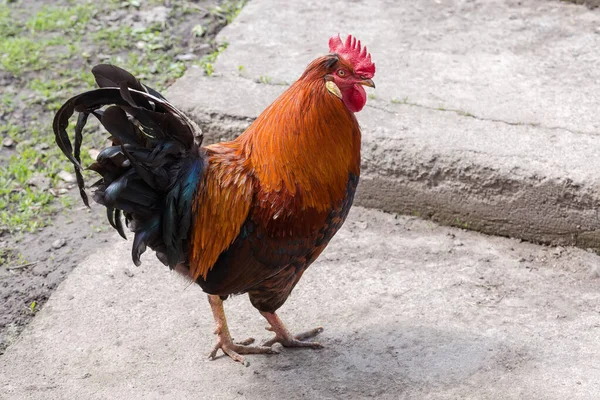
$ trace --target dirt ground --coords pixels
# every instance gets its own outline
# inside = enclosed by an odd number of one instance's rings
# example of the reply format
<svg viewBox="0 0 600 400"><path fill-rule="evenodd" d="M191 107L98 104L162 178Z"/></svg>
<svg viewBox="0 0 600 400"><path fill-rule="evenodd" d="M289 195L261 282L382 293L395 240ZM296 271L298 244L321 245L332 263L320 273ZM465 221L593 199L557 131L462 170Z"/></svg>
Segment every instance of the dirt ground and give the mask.
<svg viewBox="0 0 600 400"><path fill-rule="evenodd" d="M132 56L138 57L143 65L137 68L145 83L162 91L186 68L193 65L205 68L217 46L214 40L216 35L233 17L232 11L244 2L217 0L181 1L112 1L95 11L93 3L81 2L86 8L91 6L89 28L91 33L81 35L77 45L87 53L42 69L25 66L23 72L9 72L10 66L0 67L0 91L5 107L0 105L0 167L10 171L29 148L41 155L29 168L26 185L14 185L15 176L8 175L7 181L14 183L2 193L9 201L7 213L26 215L30 219L7 226L0 225L0 354L16 339L21 331L40 309L57 286L82 260L105 242L112 232L100 207L85 208L73 187L70 165L66 165L54 147L50 124L56 107L73 95L91 87L77 76L99 62L117 62L133 63ZM70 3L65 1L38 1L22 0L0 3L0 8L7 7L22 29L15 29L14 36L31 34L28 29L38 12L68 9ZM148 24L158 27L151 37L144 37L136 43L121 43L110 35L114 28L137 30L144 34ZM43 196L50 192L54 196L31 216L20 209L28 207L25 197L9 197L13 192L29 194L32 189ZM42 93L30 84L35 78L43 82L61 81L50 93ZM37 41L55 38L61 31L40 29L33 37ZM102 145L102 136L96 131L83 143ZM161 56L153 56L143 43L155 45ZM93 32L103 32L106 28L107 41L99 41ZM177 72L161 70L163 65L177 66ZM35 126L40 132L39 137L33 137L29 128ZM57 178L57 172L66 173L65 179ZM11 40L8 34L0 39ZM164 64L171 61L177 60L177 64Z"/></svg>

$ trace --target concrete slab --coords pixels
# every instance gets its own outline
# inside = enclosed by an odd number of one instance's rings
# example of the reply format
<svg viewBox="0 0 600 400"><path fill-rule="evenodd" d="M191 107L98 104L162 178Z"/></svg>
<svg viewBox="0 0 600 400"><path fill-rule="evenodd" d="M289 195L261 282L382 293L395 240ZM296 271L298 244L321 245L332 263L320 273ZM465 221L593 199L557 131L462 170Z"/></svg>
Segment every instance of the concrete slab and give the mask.
<svg viewBox="0 0 600 400"><path fill-rule="evenodd" d="M551 248L444 227L412 217L402 217L355 207L345 225L317 263L311 267L279 313L294 331L324 325L320 340L326 347L322 351L286 350L275 356L251 356L248 369L224 357L210 362L206 358L214 339L212 318L205 296L198 287L189 285L148 255L141 268L132 267L128 258L130 243L115 237L113 245L94 254L68 277L18 340L0 359L0 398L5 399L228 399L345 399L349 398L412 399L591 399L600 398L600 347L600 290L598 286L598 256L576 248ZM269 337L262 319L244 295L225 302L232 334L241 339L253 334L260 341Z"/></svg>
<svg viewBox="0 0 600 400"><path fill-rule="evenodd" d="M541 0L477 0L473 1L445 0L419 2L391 0L354 1L340 0L324 2L316 0L252 0L236 21L220 32L219 40L229 42L228 51L221 56L215 66L218 72L238 74L238 66L244 66L243 75L251 79L267 79L271 83L294 82L310 61L327 50L327 38L337 32L354 34L367 45L377 66L377 97L384 105L395 99L426 107L461 110L483 119L492 119L514 123L537 124L548 127L561 127L580 132L598 133L600 122L597 109L600 101L600 12L564 2Z"/></svg>
<svg viewBox="0 0 600 400"><path fill-rule="evenodd" d="M429 218L442 223L544 243L573 244L582 247L600 247L600 220L596 211L600 198L600 143L598 139L600 92L600 13L583 7L552 1L453 1L417 2L380 0L319 2L315 1L252 0L237 19L220 33L219 40L229 42L229 48L217 59L215 77L203 77L201 70L191 70L168 91L169 98L203 125L208 142L229 139L238 134L301 73L309 61L327 51L327 38L334 32L351 32L367 44L377 65L375 97L358 116L364 130L363 171L356 202L360 205Z"/></svg>

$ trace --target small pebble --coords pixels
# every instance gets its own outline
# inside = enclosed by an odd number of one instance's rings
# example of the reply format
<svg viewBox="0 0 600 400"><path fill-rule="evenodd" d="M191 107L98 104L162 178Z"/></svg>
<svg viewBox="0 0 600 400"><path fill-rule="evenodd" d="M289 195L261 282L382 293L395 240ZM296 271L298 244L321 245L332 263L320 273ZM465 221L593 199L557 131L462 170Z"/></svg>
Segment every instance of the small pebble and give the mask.
<svg viewBox="0 0 600 400"><path fill-rule="evenodd" d="M14 145L14 141L9 137L6 137L2 142L2 144L3 146L9 148L7 147L11 147Z"/></svg>
<svg viewBox="0 0 600 400"><path fill-rule="evenodd" d="M177 60L184 61L188 61L193 60L197 58L195 54L189 53L185 54L178 55L175 57Z"/></svg>
<svg viewBox="0 0 600 400"><path fill-rule="evenodd" d="M76 180L75 175L66 171L62 170L64 171L61 171L57 174L58 178L68 183L74 183Z"/></svg>
<svg viewBox="0 0 600 400"><path fill-rule="evenodd" d="M53 249L58 249L66 245L66 239L62 238L54 241L51 246L52 246Z"/></svg>

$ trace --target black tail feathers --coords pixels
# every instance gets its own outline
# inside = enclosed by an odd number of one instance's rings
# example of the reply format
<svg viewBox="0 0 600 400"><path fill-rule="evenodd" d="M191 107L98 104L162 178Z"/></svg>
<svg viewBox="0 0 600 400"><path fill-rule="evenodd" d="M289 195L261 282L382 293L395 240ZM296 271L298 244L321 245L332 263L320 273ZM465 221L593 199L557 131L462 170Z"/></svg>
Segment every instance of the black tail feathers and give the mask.
<svg viewBox="0 0 600 400"><path fill-rule="evenodd" d="M154 250L161 261L172 268L178 263L187 261L188 243L192 217L192 203L197 185L205 170L206 158L199 146L202 138L200 130L195 123L173 106L158 92L142 84L130 73L116 66L102 64L91 69L100 88L83 93L68 100L57 113L52 124L57 145L74 165L80 194L85 204L89 205L84 186L80 156L83 129L89 115L95 116L111 135L112 146L102 149L95 163L88 167L103 176L95 185L94 200L106 207L108 222L125 238L121 215L123 214L126 224L135 234L132 252L133 263L140 266L140 256L148 246ZM80 113L75 128L74 149L66 131L70 118L74 112Z"/></svg>

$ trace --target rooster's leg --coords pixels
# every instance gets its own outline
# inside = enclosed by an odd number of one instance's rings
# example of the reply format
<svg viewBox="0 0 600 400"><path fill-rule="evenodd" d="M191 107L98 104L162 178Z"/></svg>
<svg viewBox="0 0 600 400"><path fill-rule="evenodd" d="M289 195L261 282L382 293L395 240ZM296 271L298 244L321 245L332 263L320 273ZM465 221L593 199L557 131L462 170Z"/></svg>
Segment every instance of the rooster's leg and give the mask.
<svg viewBox="0 0 600 400"><path fill-rule="evenodd" d="M305 347L318 349L323 347L319 342L306 342L302 340L314 337L323 331L323 327L318 327L309 331L301 333L296 335L292 335L285 326L276 313L260 312L267 320L272 325L266 329L272 331L276 334L274 338L264 343L263 346L270 346L277 342L282 344L285 347Z"/></svg>
<svg viewBox="0 0 600 400"><path fill-rule="evenodd" d="M241 354L273 354L278 353L269 347L263 346L249 346L255 339L249 339L239 344L234 343L230 335L223 307L223 302L219 296L215 295L208 295L208 299L213 313L216 324L216 328L215 332L218 336L218 341L209 356L210 359L214 359L219 348L232 359L245 365L249 365Z"/></svg>

